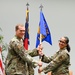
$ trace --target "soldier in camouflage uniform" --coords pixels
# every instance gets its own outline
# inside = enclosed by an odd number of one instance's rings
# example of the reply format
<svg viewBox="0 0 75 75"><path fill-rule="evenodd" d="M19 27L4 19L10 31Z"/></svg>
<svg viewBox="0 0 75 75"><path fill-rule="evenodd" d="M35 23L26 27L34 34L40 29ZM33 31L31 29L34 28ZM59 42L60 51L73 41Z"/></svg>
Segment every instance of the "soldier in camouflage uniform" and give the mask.
<svg viewBox="0 0 75 75"><path fill-rule="evenodd" d="M43 53L42 60L43 62L48 63L50 64L46 66L47 67L39 68L38 71L41 72L43 71L46 75L46 73L51 72L51 75L69 75L69 71L70 59L70 55L69 54L70 50L69 41L68 37L62 37L61 39L60 37L59 44L59 48L60 48L58 52L55 52L57 53L52 56L50 57L52 58L45 56Z"/></svg>
<svg viewBox="0 0 75 75"><path fill-rule="evenodd" d="M37 61L32 58L34 56L40 55L39 54L39 50L41 49L40 45L37 49L29 50L25 50L24 45L23 47L23 42L22 38L25 32L25 29L23 25L22 24L18 24L15 28L16 34L13 39L12 38L9 44L7 57L5 63L5 67L6 75L34 75L34 72L33 67L36 67L38 65L42 65L42 63Z"/></svg>

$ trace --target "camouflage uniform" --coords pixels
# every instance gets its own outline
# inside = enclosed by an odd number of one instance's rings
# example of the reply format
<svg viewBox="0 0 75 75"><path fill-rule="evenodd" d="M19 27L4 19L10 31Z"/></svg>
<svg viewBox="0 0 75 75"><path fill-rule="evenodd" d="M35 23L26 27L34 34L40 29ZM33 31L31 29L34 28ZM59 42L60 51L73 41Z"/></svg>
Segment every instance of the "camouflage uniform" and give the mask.
<svg viewBox="0 0 75 75"><path fill-rule="evenodd" d="M50 58L51 57L46 57L45 54L42 58L42 61L46 63L48 63L50 64L48 65L47 66L43 68L43 70L45 74L49 72L50 71L53 73L50 75L69 75L69 69L70 61L70 57L65 47L63 50L58 50L60 51L56 52L56 54ZM49 62L50 62L51 63L49 63Z"/></svg>
<svg viewBox="0 0 75 75"><path fill-rule="evenodd" d="M7 75L34 75L34 72L33 67L35 67L37 62L37 61L31 58L31 56L37 56L38 55L38 51L36 49L32 50L28 50L26 51L23 46L23 40L18 38L16 36L10 41L8 49L8 53L5 63L5 70Z"/></svg>

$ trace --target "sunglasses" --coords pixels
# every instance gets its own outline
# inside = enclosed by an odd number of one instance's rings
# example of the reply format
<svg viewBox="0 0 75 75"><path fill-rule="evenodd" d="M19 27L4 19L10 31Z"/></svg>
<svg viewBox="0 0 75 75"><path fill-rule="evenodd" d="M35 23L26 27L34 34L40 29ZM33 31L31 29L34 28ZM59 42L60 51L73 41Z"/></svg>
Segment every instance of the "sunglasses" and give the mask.
<svg viewBox="0 0 75 75"><path fill-rule="evenodd" d="M65 44L67 43L61 40L58 41L61 43Z"/></svg>

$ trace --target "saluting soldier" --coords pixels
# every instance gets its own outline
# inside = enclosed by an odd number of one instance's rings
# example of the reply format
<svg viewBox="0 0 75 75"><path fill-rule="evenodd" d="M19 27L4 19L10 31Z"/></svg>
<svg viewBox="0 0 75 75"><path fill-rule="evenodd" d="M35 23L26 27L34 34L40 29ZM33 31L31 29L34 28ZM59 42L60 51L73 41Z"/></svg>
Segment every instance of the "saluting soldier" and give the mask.
<svg viewBox="0 0 75 75"><path fill-rule="evenodd" d="M42 61L46 63L50 63L45 67L39 68L38 71L41 72L43 71L45 74L49 72L51 72L51 75L69 75L69 70L70 62L70 58L69 51L70 53L69 39L68 37L61 37L59 41L59 51L54 54L53 56L49 57L48 57L41 53L42 55Z"/></svg>
<svg viewBox="0 0 75 75"><path fill-rule="evenodd" d="M16 35L15 33L15 35L11 40L9 44L7 57L5 63L5 67L6 75L34 75L34 71L31 70L33 69L28 70L28 64L32 67L36 67L38 65L42 65L42 63L35 60L30 56L35 56L39 55L39 50L42 49L41 45L38 46L38 48L31 50L25 50L24 46L23 45L23 39L22 39L25 33L25 29L24 25L20 24L17 24L15 28Z"/></svg>

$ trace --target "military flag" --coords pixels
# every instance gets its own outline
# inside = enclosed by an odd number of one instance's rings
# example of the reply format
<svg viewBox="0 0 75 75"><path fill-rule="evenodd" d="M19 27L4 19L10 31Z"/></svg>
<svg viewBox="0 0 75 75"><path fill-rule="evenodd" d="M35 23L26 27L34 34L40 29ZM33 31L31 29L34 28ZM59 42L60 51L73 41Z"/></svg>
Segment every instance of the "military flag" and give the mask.
<svg viewBox="0 0 75 75"><path fill-rule="evenodd" d="M44 12L40 11L40 19L38 31L36 41L36 48L40 43L40 33L41 35L41 42L45 41L49 43L51 46L52 44L51 34L47 23L43 13Z"/></svg>
<svg viewBox="0 0 75 75"><path fill-rule="evenodd" d="M4 71L2 58L1 51L1 46L0 49L0 75L4 75Z"/></svg>
<svg viewBox="0 0 75 75"><path fill-rule="evenodd" d="M29 13L28 4L27 4L26 17L25 29L24 42L24 46L26 50L28 50L29 40Z"/></svg>

